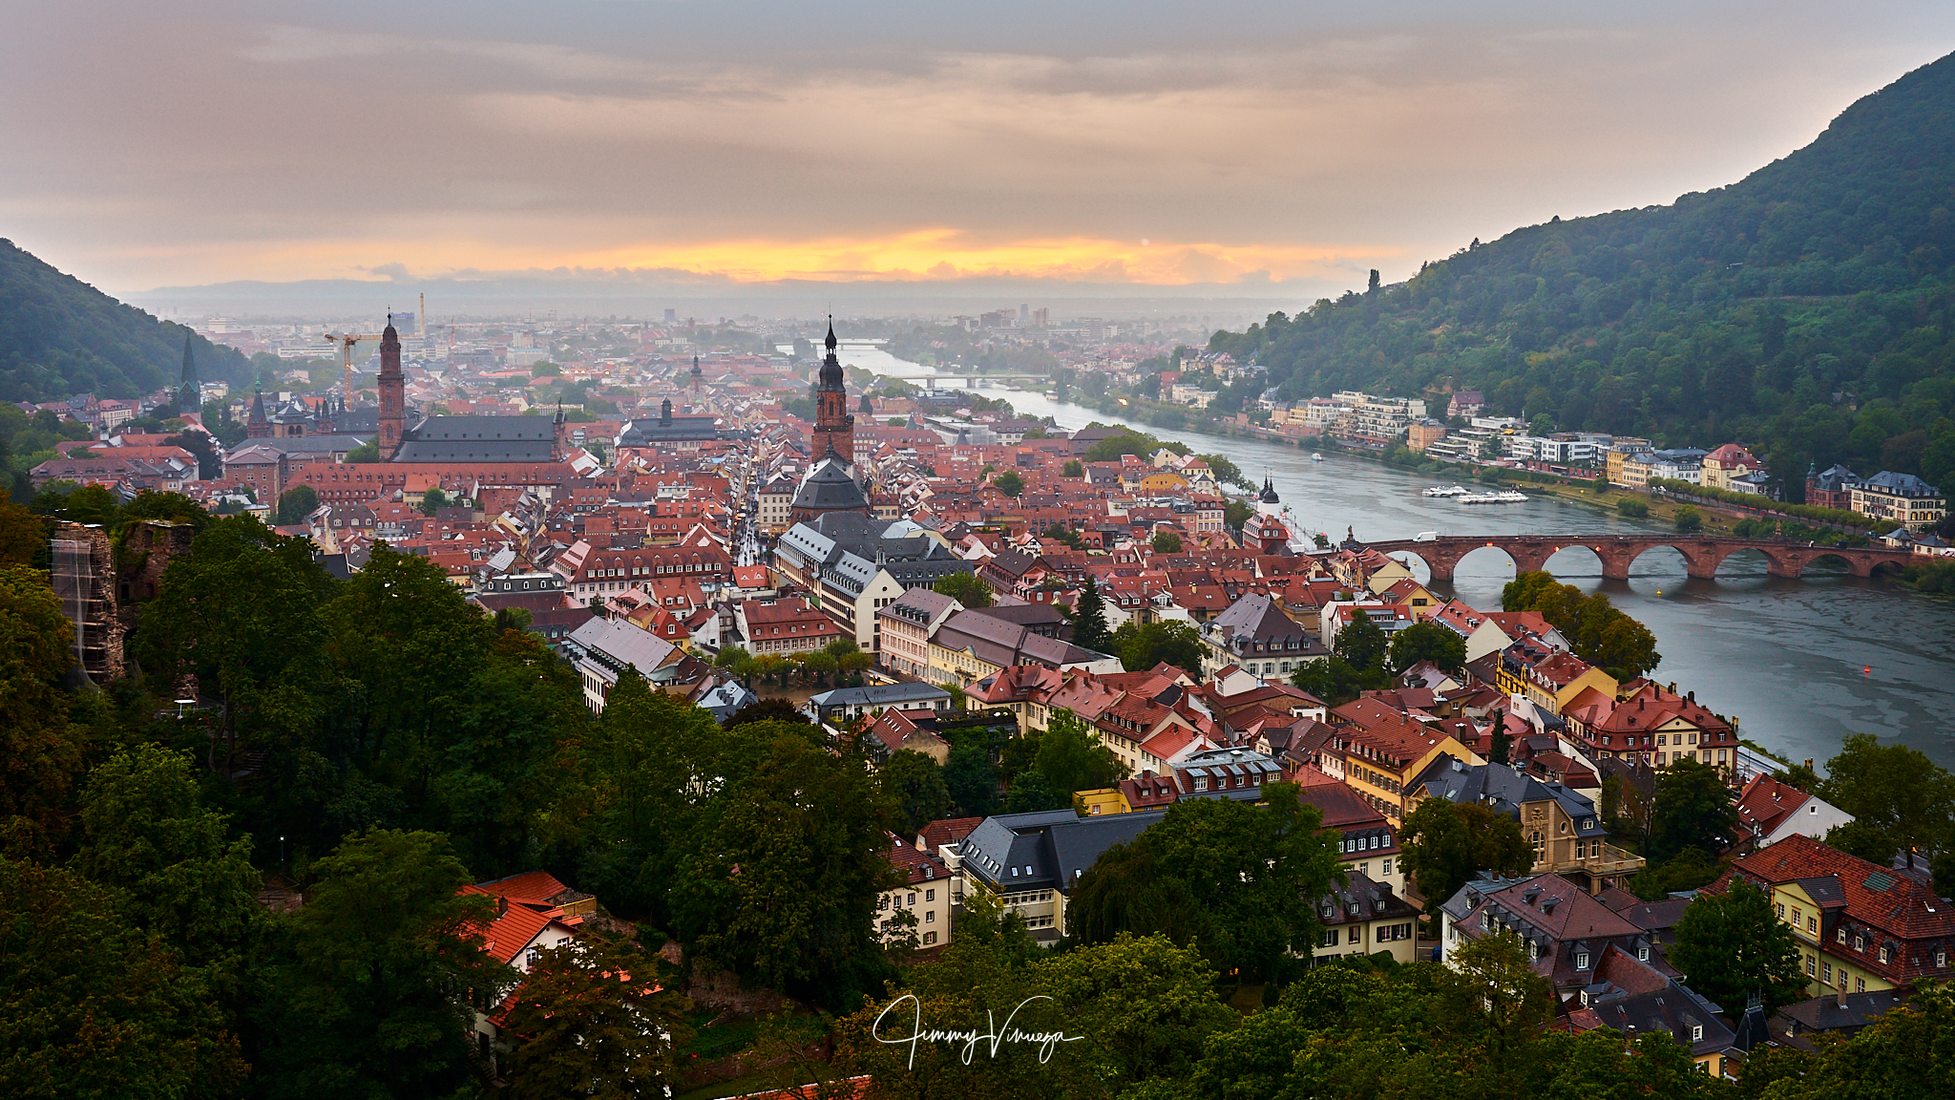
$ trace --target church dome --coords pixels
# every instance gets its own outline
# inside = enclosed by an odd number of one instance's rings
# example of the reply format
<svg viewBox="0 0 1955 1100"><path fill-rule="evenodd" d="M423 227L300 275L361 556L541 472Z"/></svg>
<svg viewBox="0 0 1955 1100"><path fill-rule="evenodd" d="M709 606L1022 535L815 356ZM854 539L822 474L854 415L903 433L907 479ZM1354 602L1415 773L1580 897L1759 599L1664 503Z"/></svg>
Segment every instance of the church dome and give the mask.
<svg viewBox="0 0 1955 1100"><path fill-rule="evenodd" d="M796 512L816 513L842 511L867 511L868 500L842 460L831 453L813 468L797 489L790 506Z"/></svg>

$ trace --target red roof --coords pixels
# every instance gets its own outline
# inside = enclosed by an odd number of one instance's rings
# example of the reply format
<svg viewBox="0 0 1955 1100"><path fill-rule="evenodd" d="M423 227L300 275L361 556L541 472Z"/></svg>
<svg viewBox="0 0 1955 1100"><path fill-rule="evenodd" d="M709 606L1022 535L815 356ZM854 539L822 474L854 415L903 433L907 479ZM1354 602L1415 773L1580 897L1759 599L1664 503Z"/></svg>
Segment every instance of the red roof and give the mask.
<svg viewBox="0 0 1955 1100"><path fill-rule="evenodd" d="M1868 931L1863 950L1853 951L1851 930L1846 951L1862 966L1900 985L1925 977L1942 979L1954 972L1947 965L1936 967L1933 951L1955 948L1955 906L1940 898L1929 887L1895 871L1838 851L1803 834L1794 834L1764 849L1739 859L1708 891L1723 892L1734 874L1741 874L1758 884L1772 886L1803 879L1828 879L1837 885L1819 884L1821 892L1836 890L1845 902L1843 918L1848 928ZM1842 954L1836 939L1821 937L1828 952ZM1892 944L1888 962L1881 962L1879 947Z"/></svg>

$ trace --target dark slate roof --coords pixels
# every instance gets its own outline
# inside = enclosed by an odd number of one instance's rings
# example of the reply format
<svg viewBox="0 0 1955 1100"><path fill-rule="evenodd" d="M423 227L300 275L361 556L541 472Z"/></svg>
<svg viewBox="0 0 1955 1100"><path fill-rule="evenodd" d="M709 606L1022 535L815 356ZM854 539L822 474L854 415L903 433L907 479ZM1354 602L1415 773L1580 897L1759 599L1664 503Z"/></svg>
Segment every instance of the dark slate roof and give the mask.
<svg viewBox="0 0 1955 1100"><path fill-rule="evenodd" d="M705 441L721 438L724 433L718 428L715 417L710 415L681 415L668 418L656 417L634 419L626 423L615 440L616 446L641 446L661 442Z"/></svg>
<svg viewBox="0 0 1955 1100"><path fill-rule="evenodd" d="M864 511L868 510L868 501L862 490L850 474L845 463L834 457L829 457L816 464L798 488L791 502L793 509L825 512Z"/></svg>
<svg viewBox="0 0 1955 1100"><path fill-rule="evenodd" d="M394 462L551 462L555 445L555 426L551 418L538 416L434 416L408 431Z"/></svg>
<svg viewBox="0 0 1955 1100"><path fill-rule="evenodd" d="M960 846L965 868L1001 891L1056 888L1066 892L1109 847L1131 840L1164 817L1164 810L1081 817L1069 808L1051 811L993 816L984 820Z"/></svg>

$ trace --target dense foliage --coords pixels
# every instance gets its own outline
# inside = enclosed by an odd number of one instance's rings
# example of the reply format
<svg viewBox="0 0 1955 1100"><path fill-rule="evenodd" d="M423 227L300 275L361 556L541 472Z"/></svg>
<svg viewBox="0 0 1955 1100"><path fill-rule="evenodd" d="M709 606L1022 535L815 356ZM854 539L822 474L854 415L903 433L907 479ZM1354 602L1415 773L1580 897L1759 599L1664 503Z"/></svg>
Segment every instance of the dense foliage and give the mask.
<svg viewBox="0 0 1955 1100"><path fill-rule="evenodd" d="M1428 265L1407 283L1319 303L1293 317L1278 313L1242 333L1217 332L1210 347L1268 367L1268 382L1290 399L1354 388L1439 399L1452 389L1481 389L1492 412L1526 416L1538 426L1637 434L1680 446L1747 440L1784 486L1799 492L1809 463L1845 463L1864 475L1885 467L1955 484L1955 167L1955 58L1944 58L1851 105L1814 143L1723 189L1684 196L1673 204L1532 226Z"/></svg>
<svg viewBox="0 0 1955 1100"><path fill-rule="evenodd" d="M1661 662L1654 635L1644 624L1614 607L1604 592L1585 595L1574 586L1560 583L1550 573L1536 571L1522 574L1502 589L1502 606L1505 611L1536 611L1561 632L1576 655L1621 681L1645 674Z"/></svg>
<svg viewBox="0 0 1955 1100"><path fill-rule="evenodd" d="M213 344L178 324L160 321L65 274L0 238L0 396L8 401L64 399L78 393L128 398L175 386L180 376L187 336L191 341L200 377L207 381L224 380L240 385L252 377L252 363L236 350Z"/></svg>

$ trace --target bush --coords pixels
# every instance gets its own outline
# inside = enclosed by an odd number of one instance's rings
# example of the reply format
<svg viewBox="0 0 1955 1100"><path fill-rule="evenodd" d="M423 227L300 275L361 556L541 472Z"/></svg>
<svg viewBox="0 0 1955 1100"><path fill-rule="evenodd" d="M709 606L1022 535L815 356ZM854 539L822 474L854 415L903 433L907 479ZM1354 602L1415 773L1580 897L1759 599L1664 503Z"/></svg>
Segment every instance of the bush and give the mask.
<svg viewBox="0 0 1955 1100"><path fill-rule="evenodd" d="M1639 519L1647 518L1649 514L1648 504L1640 499L1628 498L1618 500L1616 507L1618 514L1626 518Z"/></svg>
<svg viewBox="0 0 1955 1100"><path fill-rule="evenodd" d="M1677 511L1674 520L1674 526L1677 531L1683 533L1694 533L1700 531L1703 527L1703 521L1701 513L1695 507L1685 506Z"/></svg>

